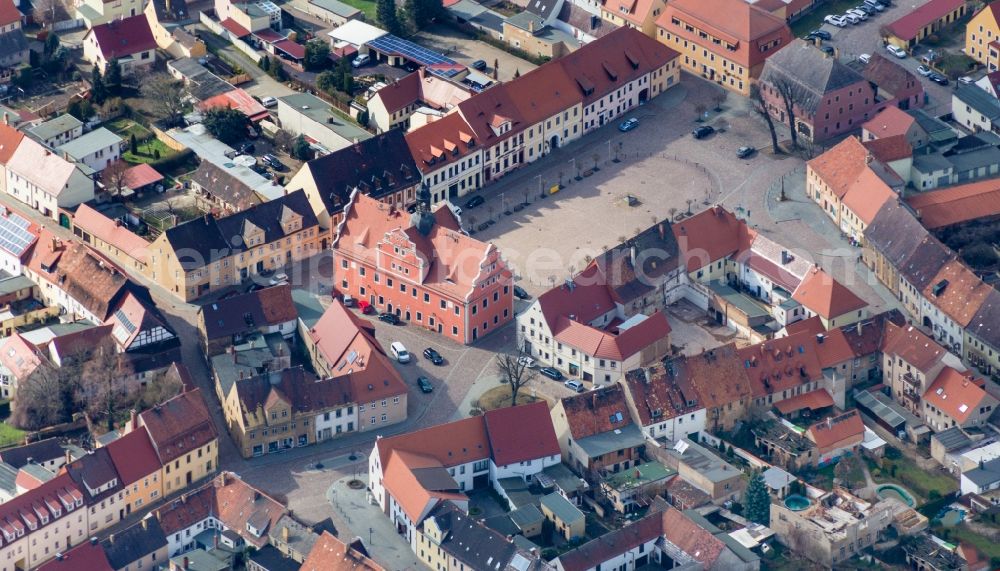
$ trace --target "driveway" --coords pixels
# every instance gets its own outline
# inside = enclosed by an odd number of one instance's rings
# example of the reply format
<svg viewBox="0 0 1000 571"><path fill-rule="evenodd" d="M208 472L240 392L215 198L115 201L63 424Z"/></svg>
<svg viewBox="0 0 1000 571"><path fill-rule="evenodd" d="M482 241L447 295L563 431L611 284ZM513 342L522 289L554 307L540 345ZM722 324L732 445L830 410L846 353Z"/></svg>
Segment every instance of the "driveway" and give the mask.
<svg viewBox="0 0 1000 571"><path fill-rule="evenodd" d="M428 28L422 31L416 36L412 40L430 49L437 51L461 64L468 66L477 60L485 60L489 67L487 72L492 76L494 61L499 62L499 68L497 76L500 81L510 81L518 71L522 75L538 66L484 42L478 41L456 31L449 27L437 25Z"/></svg>

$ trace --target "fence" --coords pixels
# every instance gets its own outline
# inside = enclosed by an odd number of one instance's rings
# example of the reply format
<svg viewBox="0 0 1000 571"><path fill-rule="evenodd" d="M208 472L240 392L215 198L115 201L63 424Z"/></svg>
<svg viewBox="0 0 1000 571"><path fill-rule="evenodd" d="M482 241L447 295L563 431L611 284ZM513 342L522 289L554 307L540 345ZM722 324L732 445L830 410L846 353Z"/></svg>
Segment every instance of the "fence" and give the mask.
<svg viewBox="0 0 1000 571"><path fill-rule="evenodd" d="M85 23L83 19L72 19L53 23L52 26L53 31L64 31L84 27Z"/></svg>
<svg viewBox="0 0 1000 571"><path fill-rule="evenodd" d="M251 45L236 37L223 27L206 12L200 12L200 22L208 28L212 32L226 40L232 45L249 57L254 63L258 63L262 58L261 54Z"/></svg>

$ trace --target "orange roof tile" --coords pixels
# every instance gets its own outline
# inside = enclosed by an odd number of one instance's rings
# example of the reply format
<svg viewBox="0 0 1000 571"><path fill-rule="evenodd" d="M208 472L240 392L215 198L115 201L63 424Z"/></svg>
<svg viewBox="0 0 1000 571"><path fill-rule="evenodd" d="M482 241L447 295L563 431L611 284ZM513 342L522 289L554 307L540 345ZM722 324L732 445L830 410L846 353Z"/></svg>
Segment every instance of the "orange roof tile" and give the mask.
<svg viewBox="0 0 1000 571"><path fill-rule="evenodd" d="M839 198L843 197L850 185L856 181L858 176L865 167L869 152L857 138L852 136L845 139L826 152L808 161L807 166L823 181L830 187L831 192Z"/></svg>
<svg viewBox="0 0 1000 571"><path fill-rule="evenodd" d="M973 412L987 396L986 392L978 383L983 380L976 381L969 372L964 374L950 367L945 366L923 396L924 400L942 411L960 424L964 423Z"/></svg>
<svg viewBox="0 0 1000 571"><path fill-rule="evenodd" d="M862 125L863 130L867 131L878 139L906 134L915 122L915 118L896 106L888 106L872 118Z"/></svg>
<svg viewBox="0 0 1000 571"><path fill-rule="evenodd" d="M521 462L561 454L547 403L541 401L531 404L488 411L484 416L494 463L498 466L505 466Z"/></svg>
<svg viewBox="0 0 1000 571"><path fill-rule="evenodd" d="M0 164L6 165L24 137L24 134L13 127L6 124L0 123Z"/></svg>
<svg viewBox="0 0 1000 571"><path fill-rule="evenodd" d="M116 248L125 254L141 262L146 262L149 242L134 233L117 221L109 218L86 204L81 204L73 215L73 224L102 241Z"/></svg>
<svg viewBox="0 0 1000 571"><path fill-rule="evenodd" d="M926 372L934 366L946 355L947 351L931 338L911 325L900 326L893 323L886 324L885 340L882 351L886 355L902 359L919 371Z"/></svg>
<svg viewBox="0 0 1000 571"><path fill-rule="evenodd" d="M826 319L832 319L866 307L867 303L820 268L815 267L803 278L802 282L793 294L793 298L811 311Z"/></svg>
<svg viewBox="0 0 1000 571"><path fill-rule="evenodd" d="M781 414L789 414L800 410L807 409L813 411L834 406L834 402L827 390L822 388L805 393L780 401L774 405Z"/></svg>
<svg viewBox="0 0 1000 571"><path fill-rule="evenodd" d="M842 197L843 205L852 212L866 225L870 224L885 203L896 198L896 193L873 171L869 168L864 168Z"/></svg>
<svg viewBox="0 0 1000 571"><path fill-rule="evenodd" d="M800 387L803 383L822 379L822 370L817 355L815 337L807 332L804 332L746 347L738 351L738 355L743 364L745 373L753 392L753 397L760 397Z"/></svg>
<svg viewBox="0 0 1000 571"><path fill-rule="evenodd" d="M885 162L890 162L907 158L912 157L913 153L913 149L904 134L899 135L885 136L880 138L864 142L863 144L877 160Z"/></svg>
<svg viewBox="0 0 1000 571"><path fill-rule="evenodd" d="M991 179L938 190L916 193L904 200L915 211L920 221L929 231L982 218L1000 215L1000 179Z"/></svg>
<svg viewBox="0 0 1000 571"><path fill-rule="evenodd" d="M821 454L831 449L848 446L860 443L863 439L865 426L857 410L853 409L836 417L828 418L809 427L806 432L806 436L816 444Z"/></svg>
<svg viewBox="0 0 1000 571"><path fill-rule="evenodd" d="M344 543L327 531L323 531L314 544L301 566L301 571L384 571L384 568L373 561L364 553Z"/></svg>
<svg viewBox="0 0 1000 571"><path fill-rule="evenodd" d="M711 263L734 254L749 247L756 233L734 215L720 206L715 206L671 226L679 247L685 266L689 272L695 271Z"/></svg>
<svg viewBox="0 0 1000 571"><path fill-rule="evenodd" d="M972 271L959 260L955 259L945 264L923 290L924 297L962 327L968 326L992 290L991 286L985 283Z"/></svg>

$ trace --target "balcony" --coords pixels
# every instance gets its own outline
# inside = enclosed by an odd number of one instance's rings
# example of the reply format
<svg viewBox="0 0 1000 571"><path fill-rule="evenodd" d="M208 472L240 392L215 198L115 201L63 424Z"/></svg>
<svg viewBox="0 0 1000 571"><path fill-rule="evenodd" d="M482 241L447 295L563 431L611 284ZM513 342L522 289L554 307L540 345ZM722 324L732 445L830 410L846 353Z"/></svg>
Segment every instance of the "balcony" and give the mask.
<svg viewBox="0 0 1000 571"><path fill-rule="evenodd" d="M921 382L917 379L910 373L906 373L902 376L902 380L908 385L918 390L921 388Z"/></svg>
<svg viewBox="0 0 1000 571"><path fill-rule="evenodd" d="M908 389L904 389L903 394L904 399L909 401L915 406L919 409L921 401L921 395L916 391L906 388Z"/></svg>

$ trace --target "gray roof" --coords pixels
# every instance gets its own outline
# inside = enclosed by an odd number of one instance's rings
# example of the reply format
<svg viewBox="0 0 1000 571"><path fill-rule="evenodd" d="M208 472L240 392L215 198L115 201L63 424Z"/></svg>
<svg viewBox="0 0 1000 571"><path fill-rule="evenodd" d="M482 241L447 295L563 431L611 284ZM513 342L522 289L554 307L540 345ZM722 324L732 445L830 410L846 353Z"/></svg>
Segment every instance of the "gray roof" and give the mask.
<svg viewBox="0 0 1000 571"><path fill-rule="evenodd" d="M14 31L0 34L0 58L6 58L21 53L27 53L29 46L22 30L19 28Z"/></svg>
<svg viewBox="0 0 1000 571"><path fill-rule="evenodd" d="M568 494L575 493L587 488L586 482L576 475L566 466L560 463L543 469L542 473L547 476L553 479L557 487L558 487Z"/></svg>
<svg viewBox="0 0 1000 571"><path fill-rule="evenodd" d="M18 472L16 468L5 462L0 462L0 490L3 490L11 495L16 495L16 479Z"/></svg>
<svg viewBox="0 0 1000 571"><path fill-rule="evenodd" d="M306 327L311 329L318 321L325 311L318 298L314 296L306 290L302 289L293 289L291 295L299 318Z"/></svg>
<svg viewBox="0 0 1000 571"><path fill-rule="evenodd" d="M504 20L502 16L496 12L488 10L475 16L470 21L475 23L483 27L502 33Z"/></svg>
<svg viewBox="0 0 1000 571"><path fill-rule="evenodd" d="M596 458L611 452L641 445L646 441L638 426L630 424L621 428L579 439L577 443L590 458Z"/></svg>
<svg viewBox="0 0 1000 571"><path fill-rule="evenodd" d="M982 89L974 85L968 85L959 83L956 87L953 93L954 98L969 106L981 114L985 116L992 122L1000 120L1000 101Z"/></svg>
<svg viewBox="0 0 1000 571"><path fill-rule="evenodd" d="M865 231L865 237L869 244L885 258L893 268L899 268L911 257L923 240L929 234L909 209L896 201L888 201L881 208Z"/></svg>
<svg viewBox="0 0 1000 571"><path fill-rule="evenodd" d="M57 148L59 152L68 154L71 157L78 160L97 150L116 145L120 145L124 141L121 137L106 128L102 127L85 134Z"/></svg>
<svg viewBox="0 0 1000 571"><path fill-rule="evenodd" d="M280 518L273 528L268 531L269 537L276 538L285 543L293 550L305 556L310 553L319 536L313 529L303 524L286 514ZM284 540L283 529L288 529L288 539Z"/></svg>
<svg viewBox="0 0 1000 571"><path fill-rule="evenodd" d="M983 463L975 469L963 472L963 477L967 478L980 487L986 487L992 484L1000 481L1000 458L995 458Z"/></svg>
<svg viewBox="0 0 1000 571"><path fill-rule="evenodd" d="M220 393L227 396L232 385L241 379L248 379L264 373L277 354L289 355L290 349L278 331L265 336L259 335L252 336L244 343L235 347L232 353L225 353L212 357L211 362L212 369L220 388Z"/></svg>
<svg viewBox="0 0 1000 571"><path fill-rule="evenodd" d="M333 14L346 18L351 18L356 16L362 12L360 10L337 0L309 0L309 3Z"/></svg>
<svg viewBox="0 0 1000 571"><path fill-rule="evenodd" d="M439 547L471 569L505 569L516 553L516 547L496 532L488 528L463 512L451 502L441 502L428 514L428 518L432 517L445 533L445 537Z"/></svg>
<svg viewBox="0 0 1000 571"><path fill-rule="evenodd" d="M966 328L967 332L988 344L995 350L1000 350L1000 291L993 289L988 294L985 300Z"/></svg>
<svg viewBox="0 0 1000 571"><path fill-rule="evenodd" d="M912 541L901 542L902 549L908 555L926 562L933 569L968 569L968 563L957 553L944 548L937 542L932 539L927 533L916 536Z"/></svg>
<svg viewBox="0 0 1000 571"><path fill-rule="evenodd" d="M68 114L63 114L53 119L49 120L29 129L28 132L38 138L44 141L53 137L82 126L84 125L80 120Z"/></svg>
<svg viewBox="0 0 1000 571"><path fill-rule="evenodd" d="M302 114L317 122L321 123L327 128L349 141L357 140L361 141L371 138L373 135L359 126L345 119L331 110L331 106L321 99L313 95L305 93L299 93L277 98L282 102ZM327 122L332 118L333 122Z"/></svg>
<svg viewBox="0 0 1000 571"><path fill-rule="evenodd" d="M447 8L455 17L468 21L481 14L488 11L488 9L474 0L460 0Z"/></svg>
<svg viewBox="0 0 1000 571"><path fill-rule="evenodd" d="M816 110L824 94L865 80L858 72L839 62L837 58L827 56L816 47L800 39L797 39L767 59L761 77L762 82L773 84L782 81L789 81L793 86L796 98L802 108L812 113Z"/></svg>
<svg viewBox="0 0 1000 571"><path fill-rule="evenodd" d="M907 111L916 121L928 136L931 141L936 143L956 138L958 135L949 125L940 119L929 114L924 109L914 109Z"/></svg>
<svg viewBox="0 0 1000 571"><path fill-rule="evenodd" d="M581 511L558 492L553 492L541 498L541 505L549 510L561 521L567 524L572 524L586 518Z"/></svg>
<svg viewBox="0 0 1000 571"><path fill-rule="evenodd" d="M797 478L781 468L776 466L772 466L762 474L766 485L773 490L780 490L785 486L797 480Z"/></svg>
<svg viewBox="0 0 1000 571"><path fill-rule="evenodd" d="M854 391L854 397L859 407L896 430L903 428L908 423L914 425L919 424L919 419L895 403L881 392L861 391Z"/></svg>
<svg viewBox="0 0 1000 571"><path fill-rule="evenodd" d="M524 11L507 18L506 23L533 34L541 31L545 24L545 20L541 17L529 11Z"/></svg>
<svg viewBox="0 0 1000 571"><path fill-rule="evenodd" d="M272 545L265 545L264 547L256 550L249 556L249 560L253 562L258 568L267 571L299 571L301 567L300 563L282 553Z"/></svg>
<svg viewBox="0 0 1000 571"><path fill-rule="evenodd" d="M741 474L739 470L710 451L688 439L684 437L683 441L688 444L682 454L673 448L666 450L666 453L686 464L710 481L716 483L730 479Z"/></svg>
<svg viewBox="0 0 1000 571"><path fill-rule="evenodd" d="M968 446L972 441L959 426L955 426L934 435L931 438L936 440L949 452L962 449Z"/></svg>
<svg viewBox="0 0 1000 571"><path fill-rule="evenodd" d="M65 456L64 449L60 446L58 438L49 438L21 446L4 450L0 454L0 460L18 469L27 464L29 459L35 462L46 462Z"/></svg>
<svg viewBox="0 0 1000 571"><path fill-rule="evenodd" d="M102 546L112 567L116 569L126 569L133 563L159 550L167 548L167 539L158 519L154 517L147 517L142 521L116 533L102 542Z"/></svg>
<svg viewBox="0 0 1000 571"><path fill-rule="evenodd" d="M20 275L0 280L0 295L10 294L21 290L31 288L35 286L35 283L30 279L22 275Z"/></svg>
<svg viewBox="0 0 1000 571"><path fill-rule="evenodd" d="M546 22L560 11L564 0L529 0L525 6L525 10L539 16L543 22Z"/></svg>
<svg viewBox="0 0 1000 571"><path fill-rule="evenodd" d="M728 532L720 529L710 522L699 512L695 510L684 510L683 514L696 524L710 533L725 544L733 553L743 561L750 563L759 561L760 557L748 549L734 538L730 536Z"/></svg>
<svg viewBox="0 0 1000 571"><path fill-rule="evenodd" d="M235 89L231 84L218 77L192 58L181 58L167 63L167 65L182 75L186 80L189 93L196 99L204 100L219 94L226 93Z"/></svg>
<svg viewBox="0 0 1000 571"><path fill-rule="evenodd" d="M539 523L544 519L544 516L537 506L530 504L517 509L509 513L508 515L512 522L520 529Z"/></svg>
<svg viewBox="0 0 1000 571"><path fill-rule="evenodd" d="M921 241L913 251L912 255L901 265L897 269L903 278L919 291L923 290L937 274L940 269L954 256L953 252L932 235L928 234Z"/></svg>
<svg viewBox="0 0 1000 571"><path fill-rule="evenodd" d="M41 482L46 482L54 478L56 474L38 464L30 463L21 467L20 470L31 476Z"/></svg>

